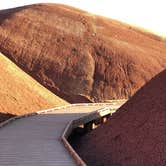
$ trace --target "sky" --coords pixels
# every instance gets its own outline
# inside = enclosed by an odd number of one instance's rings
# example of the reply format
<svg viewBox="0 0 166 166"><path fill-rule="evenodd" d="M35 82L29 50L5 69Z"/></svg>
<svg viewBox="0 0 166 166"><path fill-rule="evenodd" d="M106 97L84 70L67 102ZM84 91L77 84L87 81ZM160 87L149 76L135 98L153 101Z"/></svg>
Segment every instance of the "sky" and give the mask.
<svg viewBox="0 0 166 166"><path fill-rule="evenodd" d="M165 36L166 38L166 23L165 19L166 13L166 1L162 0L48 0L0 0L0 9L12 8L13 7L21 6L34 3L58 3L65 4L79 8L96 14L101 15L121 21L137 26L144 28L153 32L159 35Z"/></svg>

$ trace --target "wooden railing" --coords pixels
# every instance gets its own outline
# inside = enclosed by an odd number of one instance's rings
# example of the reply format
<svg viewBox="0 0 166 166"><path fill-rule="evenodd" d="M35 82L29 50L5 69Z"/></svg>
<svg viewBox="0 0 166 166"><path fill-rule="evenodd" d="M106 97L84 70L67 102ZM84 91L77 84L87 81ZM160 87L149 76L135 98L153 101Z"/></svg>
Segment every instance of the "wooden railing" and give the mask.
<svg viewBox="0 0 166 166"><path fill-rule="evenodd" d="M82 125L88 124L89 122L94 122L95 120L99 120L99 119L108 115L110 115L118 109L120 107L113 106L113 104L110 108L110 103L81 103L79 104L72 104L64 106L58 107L53 108L36 112L20 116L16 116L9 119L1 123L0 124L0 128L16 120L21 118L25 118L29 116L32 116L45 113L53 112L57 110L70 108L70 107L89 106L105 106L105 108L99 109L94 112L93 112L81 117L81 118L73 120L74 121L69 122L63 133L61 137L61 139L64 145L67 149L71 155L75 160L78 166L86 166L86 164L75 151L67 140L70 135L74 129ZM127 100L123 100L123 102L121 103L123 103ZM93 123L89 123L91 124Z"/></svg>
<svg viewBox="0 0 166 166"><path fill-rule="evenodd" d="M97 111L90 113L87 115L81 117L81 118L74 120L70 122L69 123L65 129L65 130L62 135L61 140L62 138L62 141L67 149L71 155L75 160L78 166L86 166L86 164L77 153L73 148L68 141L69 136L70 136L74 129L80 126L80 125L84 125L89 123L91 126L92 127L93 122L96 120L98 120L104 117L109 115L109 116L116 111L119 107L115 108L109 107L105 107L107 108L99 109Z"/></svg>

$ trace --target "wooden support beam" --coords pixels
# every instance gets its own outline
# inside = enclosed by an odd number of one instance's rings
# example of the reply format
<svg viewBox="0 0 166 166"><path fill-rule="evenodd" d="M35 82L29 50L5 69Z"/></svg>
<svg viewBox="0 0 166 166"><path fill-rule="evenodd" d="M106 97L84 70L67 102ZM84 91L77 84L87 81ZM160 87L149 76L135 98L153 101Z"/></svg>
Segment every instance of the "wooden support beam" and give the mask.
<svg viewBox="0 0 166 166"><path fill-rule="evenodd" d="M88 132L92 130L93 128L93 122L91 122L93 121L89 122L85 124L84 123L84 128L85 132Z"/></svg>

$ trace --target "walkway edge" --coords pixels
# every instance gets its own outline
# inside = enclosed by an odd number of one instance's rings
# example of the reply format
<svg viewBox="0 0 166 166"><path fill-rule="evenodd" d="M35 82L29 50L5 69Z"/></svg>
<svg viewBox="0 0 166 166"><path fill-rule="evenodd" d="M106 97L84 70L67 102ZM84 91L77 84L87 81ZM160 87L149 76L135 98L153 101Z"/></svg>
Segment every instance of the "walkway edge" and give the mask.
<svg viewBox="0 0 166 166"><path fill-rule="evenodd" d="M112 113L113 113L119 108L116 108L112 109L111 107L107 107L105 108L99 109L93 112L88 114L89 115L85 115L78 119L73 120L69 122L62 135L61 139L64 145L76 162L77 165L80 166L87 166L86 164L73 148L69 143L67 139L68 139L69 136L75 128L79 126L88 122L88 121L84 119L88 118L89 120L89 123L93 118L93 120L97 120L100 117L100 118L105 116L108 115L112 115ZM96 116L97 113L99 116ZM91 117L89 118L87 117Z"/></svg>
<svg viewBox="0 0 166 166"><path fill-rule="evenodd" d="M70 121L66 127L61 137L61 140L66 148L74 159L75 159L77 165L82 166L86 166L86 164L80 157L72 147L67 140L68 136L71 134L72 130L80 125L97 119L106 115L111 114L120 107L116 108L110 108L114 106L109 107L110 105L110 103L79 103L77 104L70 104L65 106L57 107L52 108L27 114L13 117L1 123L0 124L0 128L1 128L18 119L25 118L30 116L34 116L40 114L52 112L57 110L64 109L72 107L81 106L103 106L106 108L102 108L95 111L86 115L82 116L81 118ZM113 100L113 102L119 101L121 100ZM127 100L123 100L124 103Z"/></svg>
<svg viewBox="0 0 166 166"><path fill-rule="evenodd" d="M73 121L70 121L65 129L65 130L62 135L61 139L65 147L69 152L74 159L77 165L80 166L86 166L86 164L77 153L73 148L68 141L66 136L65 136L68 131L71 130L71 129L73 125L73 123L72 125Z"/></svg>
<svg viewBox="0 0 166 166"><path fill-rule="evenodd" d="M34 116L38 114L35 112L33 113L31 113L19 116L15 116L11 118L10 118L7 120L0 123L0 128L1 128L16 120L18 119L25 118L29 116Z"/></svg>

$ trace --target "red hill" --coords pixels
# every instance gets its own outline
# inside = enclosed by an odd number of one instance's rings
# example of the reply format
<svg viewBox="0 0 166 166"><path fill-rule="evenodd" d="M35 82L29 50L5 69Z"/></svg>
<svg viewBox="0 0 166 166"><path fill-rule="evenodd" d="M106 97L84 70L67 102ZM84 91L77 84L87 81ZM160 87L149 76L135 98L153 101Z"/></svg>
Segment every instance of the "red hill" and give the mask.
<svg viewBox="0 0 166 166"><path fill-rule="evenodd" d="M0 52L0 122L9 118L12 116L17 115L22 115L28 113L34 112L53 107L60 106L67 104L67 102L61 99L55 95L39 84L39 83L29 76L19 68L7 58L3 55Z"/></svg>
<svg viewBox="0 0 166 166"><path fill-rule="evenodd" d="M103 125L90 133L83 137L79 143L79 145L75 147L78 151L83 159L87 161L88 165L108 165L115 166L119 165L126 166L144 166L142 165L151 166L165 166L166 160L166 107L166 70L165 70L154 78L142 88L123 106Z"/></svg>
<svg viewBox="0 0 166 166"><path fill-rule="evenodd" d="M61 97L71 102L103 101L104 100L119 98L127 98L131 96L143 85L155 75L166 67L166 42L162 40L154 35L144 32L122 23L113 20L98 16L67 6L54 4L38 4L18 8L0 11L0 50L25 71L47 88Z"/></svg>

